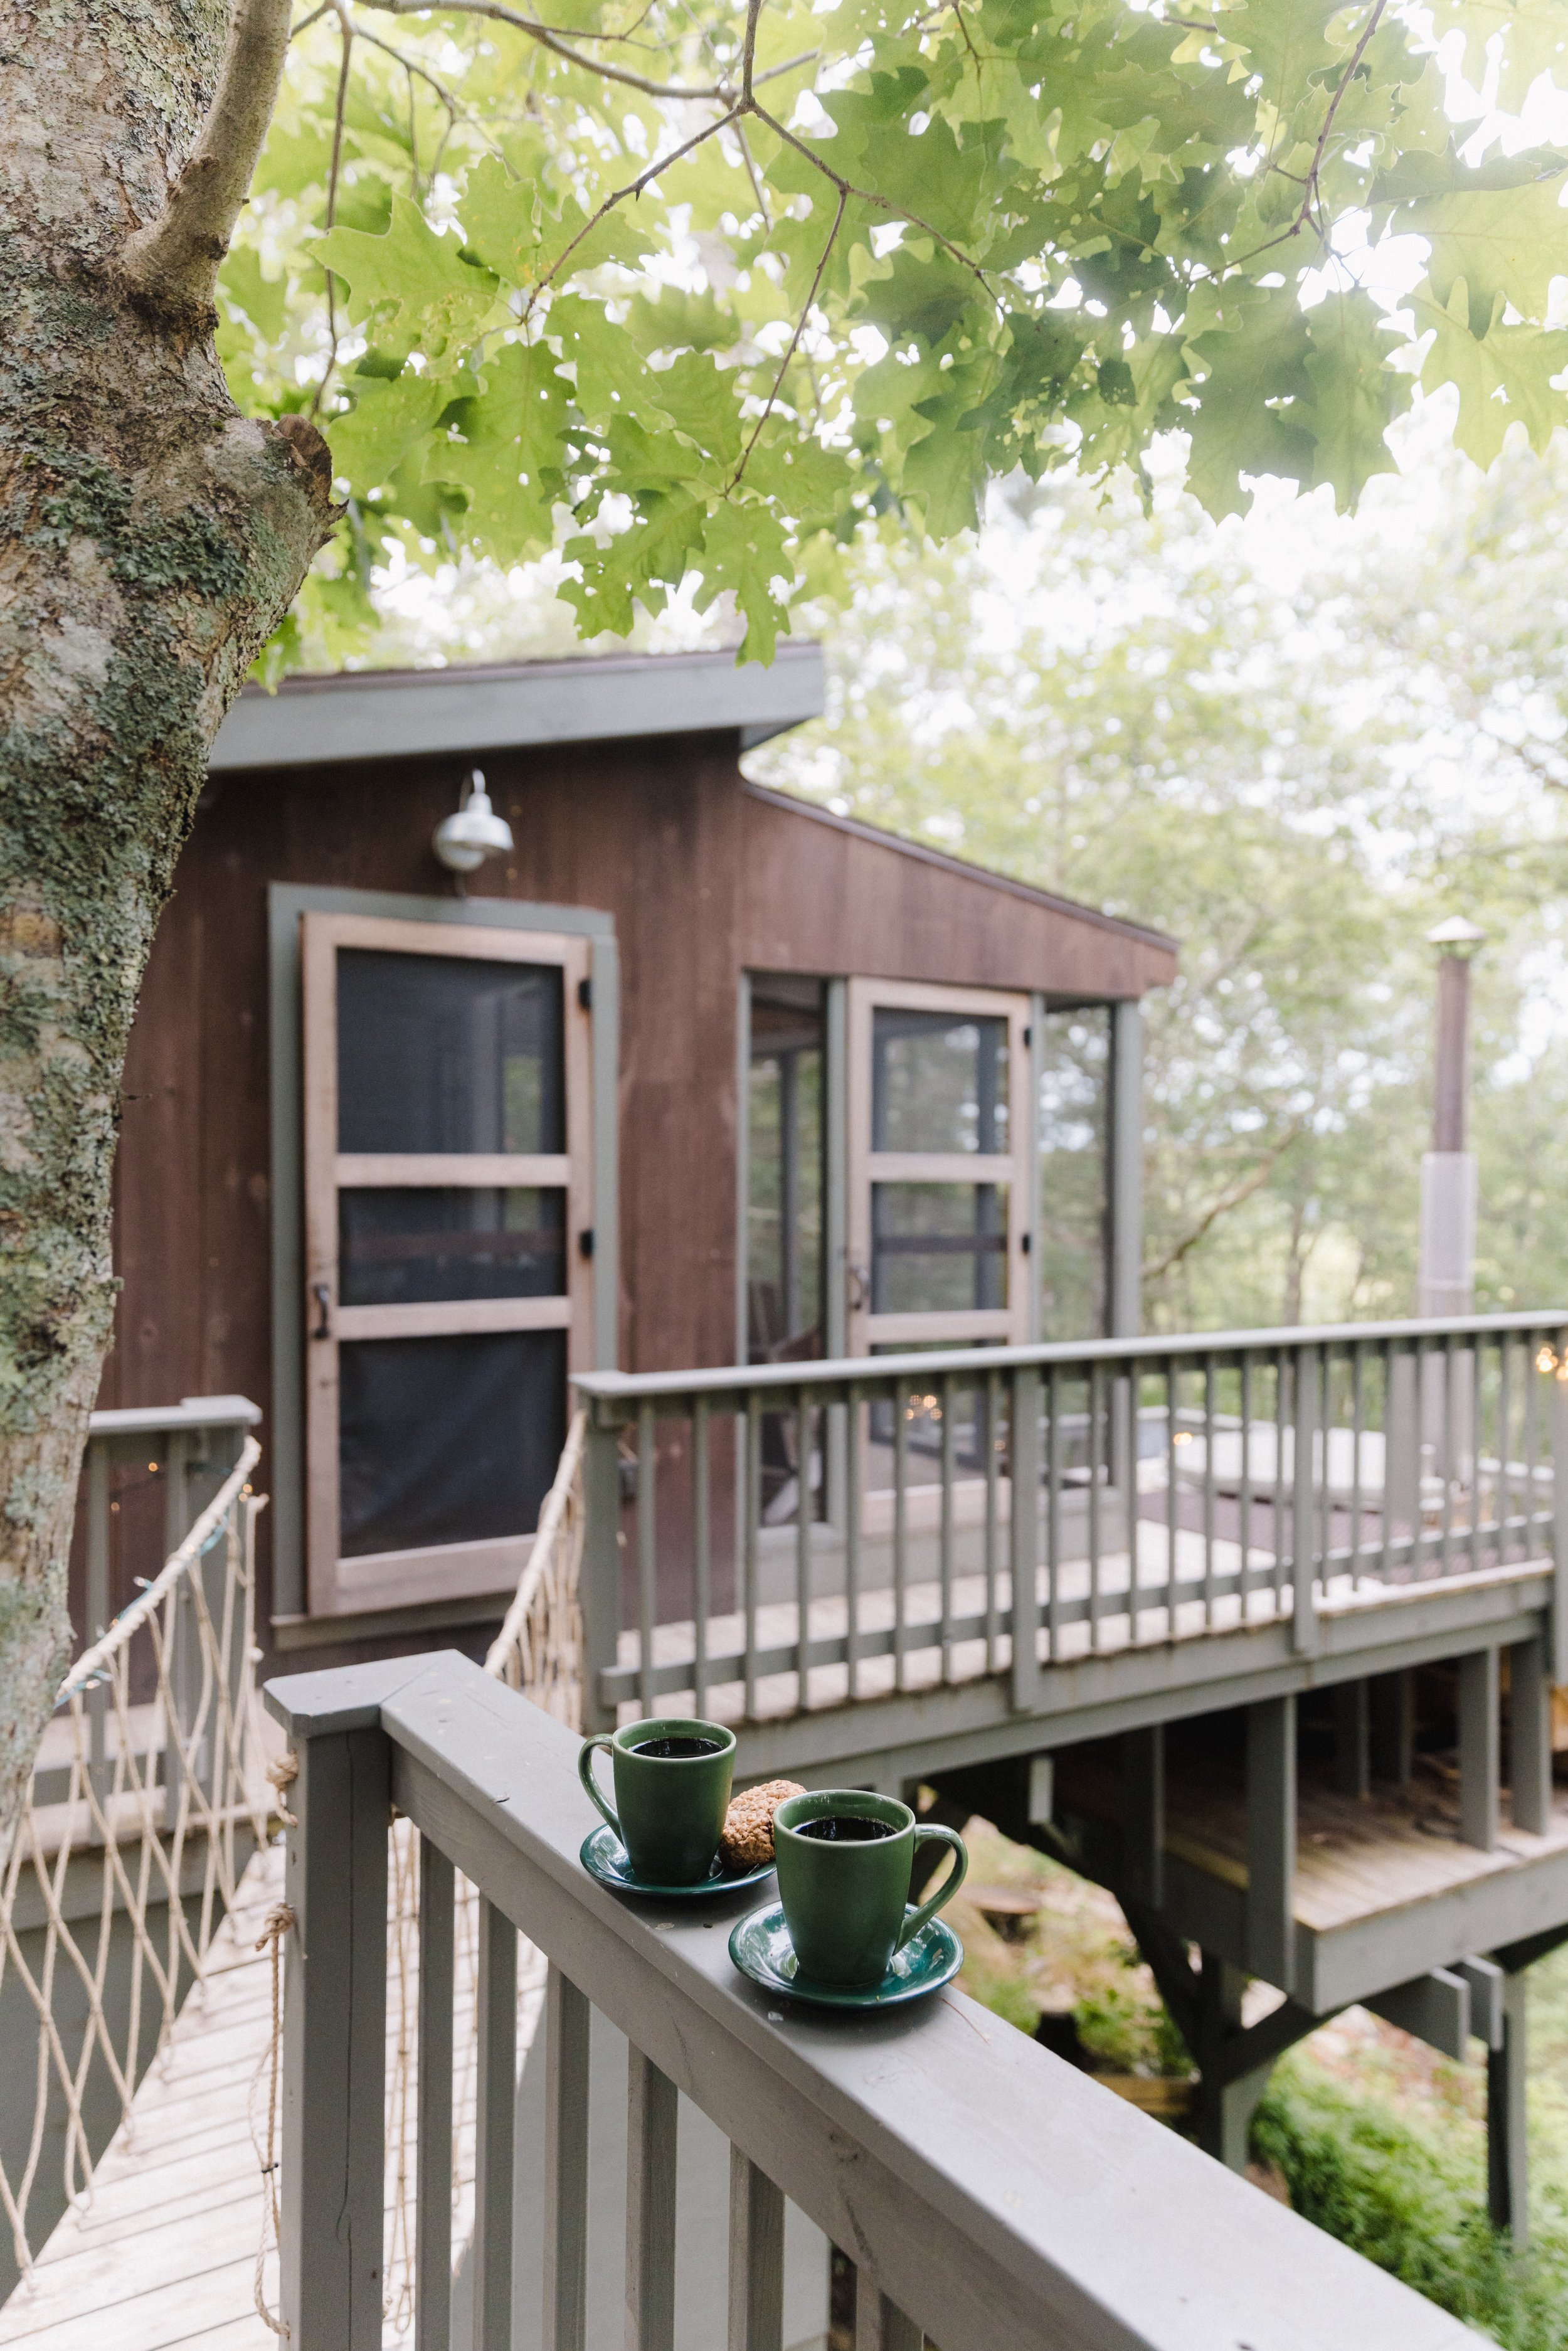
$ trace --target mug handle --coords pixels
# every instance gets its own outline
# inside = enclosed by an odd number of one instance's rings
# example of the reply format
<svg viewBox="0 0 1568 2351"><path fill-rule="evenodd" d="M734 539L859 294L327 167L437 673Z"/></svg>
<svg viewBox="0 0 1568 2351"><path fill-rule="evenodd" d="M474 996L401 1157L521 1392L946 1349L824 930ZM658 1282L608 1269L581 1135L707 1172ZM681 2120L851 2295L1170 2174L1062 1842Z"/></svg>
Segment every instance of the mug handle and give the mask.
<svg viewBox="0 0 1568 2351"><path fill-rule="evenodd" d="M599 1733L585 1740L580 1751L579 1774L582 1786L623 1847L625 1841L618 1815L604 1797L596 1781L592 1768L592 1759L596 1750L601 1748L612 1753L612 1741L610 1734Z"/></svg>
<svg viewBox="0 0 1568 2351"><path fill-rule="evenodd" d="M894 1948L901 1950L954 1896L966 1876L968 1864L967 1851L958 1832L941 1824L917 1825L915 1832L915 1846L936 1842L948 1845L955 1855L955 1864L937 1891L907 1917Z"/></svg>

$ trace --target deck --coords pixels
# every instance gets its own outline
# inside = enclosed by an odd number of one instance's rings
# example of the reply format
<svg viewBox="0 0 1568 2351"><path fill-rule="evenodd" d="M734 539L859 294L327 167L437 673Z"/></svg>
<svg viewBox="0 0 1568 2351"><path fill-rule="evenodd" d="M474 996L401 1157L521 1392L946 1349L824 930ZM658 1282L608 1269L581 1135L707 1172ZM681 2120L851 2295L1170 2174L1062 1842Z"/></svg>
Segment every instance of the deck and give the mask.
<svg viewBox="0 0 1568 2351"><path fill-rule="evenodd" d="M256 2308L257 2264L265 2217L262 2166L271 2042L271 1961L256 1941L283 1884L282 1852L275 1847L255 1855L241 1882L239 1901L214 1937L204 1985L185 2002L163 2055L148 2070L131 2113L96 2167L91 2191L59 2222L27 2279L0 2309L0 2346L44 2351L276 2351L280 2339ZM413 2340L403 2178L412 2168L414 2132L411 2039L417 1974L412 1833L400 1828L389 1915L388 2068L392 2138L388 2163L388 2311L382 2351L400 2351ZM457 1909L455 2046L456 2050L454 2241L462 2249L472 2232L474 2170L474 1896ZM543 1967L525 1944L519 1970L518 2046L526 2055L540 2009ZM278 2304L276 2254L267 2261L261 2285L269 2309Z"/></svg>

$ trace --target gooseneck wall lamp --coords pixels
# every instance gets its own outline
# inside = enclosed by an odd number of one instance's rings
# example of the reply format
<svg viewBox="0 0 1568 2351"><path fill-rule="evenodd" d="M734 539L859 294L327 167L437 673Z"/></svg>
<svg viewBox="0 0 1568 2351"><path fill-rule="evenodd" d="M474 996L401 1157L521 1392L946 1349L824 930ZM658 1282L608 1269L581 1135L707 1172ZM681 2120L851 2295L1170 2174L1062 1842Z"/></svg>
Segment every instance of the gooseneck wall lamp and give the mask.
<svg viewBox="0 0 1568 2351"><path fill-rule="evenodd" d="M447 869L463 875L476 871L489 856L511 852L514 844L510 825L494 812L481 769L472 769L459 810L443 820L434 832L433 844L435 856Z"/></svg>

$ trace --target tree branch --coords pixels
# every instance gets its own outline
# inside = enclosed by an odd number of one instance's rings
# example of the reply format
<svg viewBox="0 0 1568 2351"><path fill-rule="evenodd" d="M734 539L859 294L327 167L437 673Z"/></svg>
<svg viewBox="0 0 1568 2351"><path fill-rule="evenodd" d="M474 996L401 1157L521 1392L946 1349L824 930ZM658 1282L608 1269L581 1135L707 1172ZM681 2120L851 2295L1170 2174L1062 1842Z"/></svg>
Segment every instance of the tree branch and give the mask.
<svg viewBox="0 0 1568 2351"><path fill-rule="evenodd" d="M161 215L128 239L116 265L121 280L142 304L168 312L207 313L213 307L218 273L247 193L273 112L289 38L290 0L236 0L218 86L200 136Z"/></svg>
<svg viewBox="0 0 1568 2351"><path fill-rule="evenodd" d="M551 27L495 0L457 0L461 12L506 24L589 74L622 84L655 99L729 102L735 93L724 85L693 86L659 82L627 68L585 56ZM361 0L363 5L397 16L428 13L431 0ZM577 38L610 37L580 35Z"/></svg>
<svg viewBox="0 0 1568 2351"><path fill-rule="evenodd" d="M1300 1137L1304 1129L1299 1124L1292 1126L1282 1139L1248 1175L1218 1197L1186 1236L1158 1261L1143 1266L1140 1278L1145 1284L1157 1280L1172 1270L1205 1238L1220 1217L1246 1201L1266 1183L1282 1155Z"/></svg>
<svg viewBox="0 0 1568 2351"><path fill-rule="evenodd" d="M786 373L800 344L822 281L847 205L847 193L840 189L835 214L804 305L779 367L766 402L747 444L727 490L727 496L738 486L761 434L777 403Z"/></svg>

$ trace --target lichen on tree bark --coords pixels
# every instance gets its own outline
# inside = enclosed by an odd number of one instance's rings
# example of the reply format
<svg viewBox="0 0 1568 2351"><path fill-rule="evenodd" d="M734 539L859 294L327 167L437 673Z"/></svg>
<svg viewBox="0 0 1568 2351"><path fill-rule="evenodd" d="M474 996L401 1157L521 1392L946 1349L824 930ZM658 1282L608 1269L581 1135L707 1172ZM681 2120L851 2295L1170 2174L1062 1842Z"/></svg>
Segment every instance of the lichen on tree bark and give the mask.
<svg viewBox="0 0 1568 2351"><path fill-rule="evenodd" d="M256 653L287 609L330 522L330 467L323 442L303 419L245 420L230 400L213 343L212 279L233 223L235 171L193 174L211 120L228 140L262 137L273 93L254 73L276 41L280 0L241 0L233 22L221 0L0 0L0 1852L4 1847L69 1646L66 1568L80 1454L111 1328L110 1181L126 1041L154 927L201 790L212 738ZM236 124L233 100L247 72L251 100ZM193 224L193 188L208 207ZM162 250L162 222L179 228Z"/></svg>

